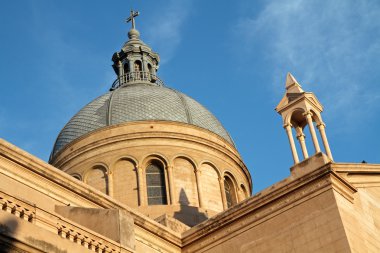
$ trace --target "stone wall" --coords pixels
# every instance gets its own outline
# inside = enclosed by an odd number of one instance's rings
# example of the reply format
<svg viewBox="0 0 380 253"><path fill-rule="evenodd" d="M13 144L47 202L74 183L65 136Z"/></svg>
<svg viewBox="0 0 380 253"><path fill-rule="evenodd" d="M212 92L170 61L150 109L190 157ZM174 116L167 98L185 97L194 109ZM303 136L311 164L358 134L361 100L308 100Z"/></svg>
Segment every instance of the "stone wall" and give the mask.
<svg viewBox="0 0 380 253"><path fill-rule="evenodd" d="M52 163L65 172L80 179L103 192L129 206L137 209L152 218L158 217L164 214L175 216L187 225L192 226L205 219L200 216L209 217L227 208L224 186L224 177L228 176L233 182L231 192L235 204L249 197L252 188L250 175L235 147L217 135L207 130L194 126L177 122L157 121L145 121L143 122L132 122L103 128L88 134L69 144L56 155ZM165 199L167 204L150 208L148 202L146 169L153 160L162 165L165 179ZM200 214L200 210L206 211Z"/></svg>

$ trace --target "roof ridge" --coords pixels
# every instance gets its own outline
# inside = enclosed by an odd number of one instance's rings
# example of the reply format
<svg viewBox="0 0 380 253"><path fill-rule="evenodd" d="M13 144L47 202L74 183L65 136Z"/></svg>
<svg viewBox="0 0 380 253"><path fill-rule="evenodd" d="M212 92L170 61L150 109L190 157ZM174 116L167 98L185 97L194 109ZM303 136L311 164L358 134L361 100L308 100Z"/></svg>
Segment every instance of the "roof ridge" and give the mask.
<svg viewBox="0 0 380 253"><path fill-rule="evenodd" d="M106 120L106 124L107 126L112 125L112 112L111 108L112 104L112 100L114 93L119 89L115 89L117 90L112 91L108 99L107 103Z"/></svg>
<svg viewBox="0 0 380 253"><path fill-rule="evenodd" d="M168 88L175 92L180 99L184 107L188 123L191 124L193 124L193 121L191 116L189 107L186 101L181 92L178 91L172 88Z"/></svg>

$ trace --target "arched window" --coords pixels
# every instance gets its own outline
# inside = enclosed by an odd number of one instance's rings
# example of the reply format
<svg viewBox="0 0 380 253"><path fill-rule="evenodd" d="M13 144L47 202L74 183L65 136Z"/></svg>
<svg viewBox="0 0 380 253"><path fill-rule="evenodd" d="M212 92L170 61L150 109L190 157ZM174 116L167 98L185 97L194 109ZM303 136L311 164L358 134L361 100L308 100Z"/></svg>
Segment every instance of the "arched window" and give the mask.
<svg viewBox="0 0 380 253"><path fill-rule="evenodd" d="M236 195L235 191L234 186L231 179L230 178L226 176L225 178L224 176L224 187L227 204L227 206L228 208L232 206L237 203L236 199Z"/></svg>
<svg viewBox="0 0 380 253"><path fill-rule="evenodd" d="M146 170L146 179L147 189L148 205L163 205L167 204L166 188L165 183L165 176L163 167L159 162L153 161L148 166Z"/></svg>
<svg viewBox="0 0 380 253"><path fill-rule="evenodd" d="M72 174L71 176L75 178L76 178L76 179L81 181L82 180L80 175L76 174Z"/></svg>

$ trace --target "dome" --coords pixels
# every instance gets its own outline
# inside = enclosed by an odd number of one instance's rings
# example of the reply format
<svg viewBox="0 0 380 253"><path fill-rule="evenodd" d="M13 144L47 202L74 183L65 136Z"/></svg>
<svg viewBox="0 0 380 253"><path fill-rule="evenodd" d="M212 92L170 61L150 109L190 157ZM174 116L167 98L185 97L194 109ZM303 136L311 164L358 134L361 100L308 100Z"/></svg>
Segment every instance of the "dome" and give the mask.
<svg viewBox="0 0 380 253"><path fill-rule="evenodd" d="M180 92L164 86L151 85L143 83L129 85L110 91L95 99L83 108L67 123L58 136L53 149L51 159L65 146L76 139L90 132L104 127L128 122L154 120L172 121L190 124L206 129L218 135L233 145L233 142L228 133L214 115L195 100Z"/></svg>

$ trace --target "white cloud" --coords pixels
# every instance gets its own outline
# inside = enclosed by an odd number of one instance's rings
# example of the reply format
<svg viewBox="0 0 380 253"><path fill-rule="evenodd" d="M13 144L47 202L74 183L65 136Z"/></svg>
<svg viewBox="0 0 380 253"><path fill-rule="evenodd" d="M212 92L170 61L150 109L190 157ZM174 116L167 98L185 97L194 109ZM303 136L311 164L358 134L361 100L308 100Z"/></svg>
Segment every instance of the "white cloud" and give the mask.
<svg viewBox="0 0 380 253"><path fill-rule="evenodd" d="M154 25L149 28L146 35L147 39L152 45L155 51L160 52L161 60L161 65L169 61L173 56L175 52L177 47L181 41L181 28L183 24L186 20L188 16L189 12L191 8L191 4L190 0L171 0L168 5L163 6L162 9L156 11L155 14L152 14L154 19Z"/></svg>
<svg viewBox="0 0 380 253"><path fill-rule="evenodd" d="M309 1L295 0L279 0L269 2L257 16L239 19L239 32L245 39L245 45L251 47L250 52L255 49L251 46L265 43L264 49L273 80L275 93L277 99L283 91L284 78L287 71L293 72L306 89L313 91L320 97L324 104L329 106L327 116L333 115L344 110L351 113L341 114L342 120L349 122L357 116L370 115L372 111L379 109L380 95L380 90L376 82L380 82L380 77L377 67L380 62L380 13L380 1L325 1L313 0Z"/></svg>

